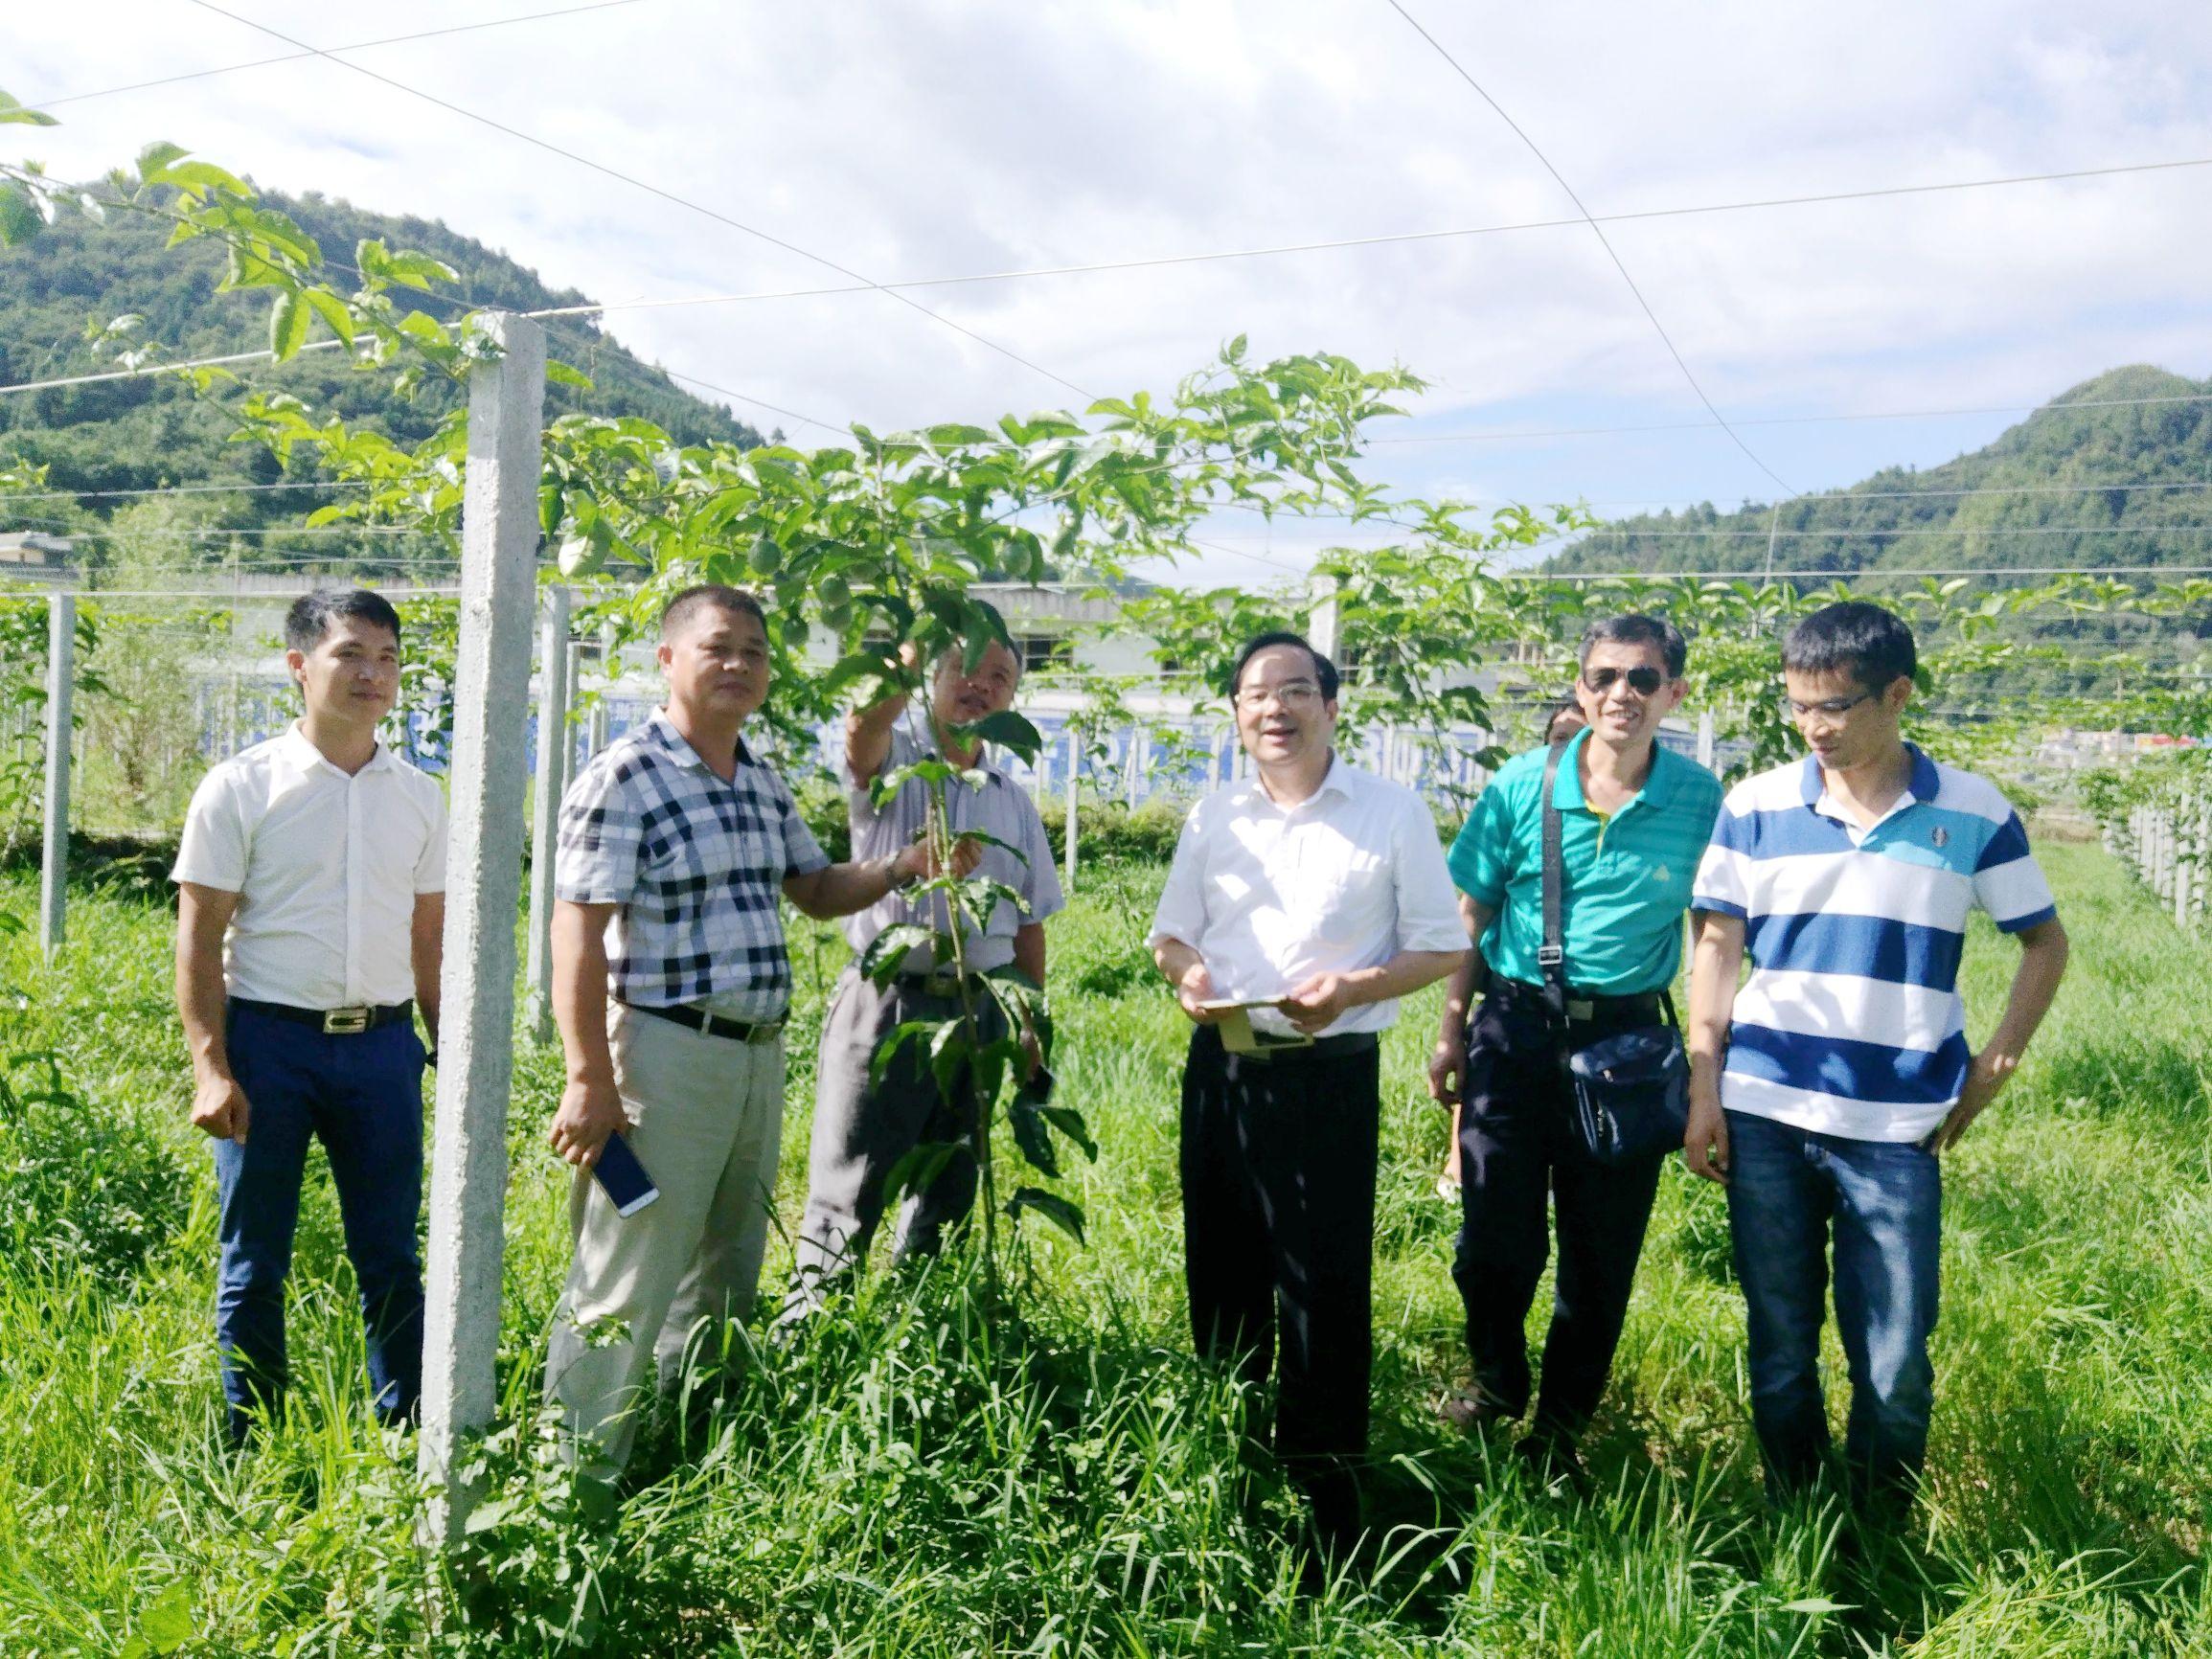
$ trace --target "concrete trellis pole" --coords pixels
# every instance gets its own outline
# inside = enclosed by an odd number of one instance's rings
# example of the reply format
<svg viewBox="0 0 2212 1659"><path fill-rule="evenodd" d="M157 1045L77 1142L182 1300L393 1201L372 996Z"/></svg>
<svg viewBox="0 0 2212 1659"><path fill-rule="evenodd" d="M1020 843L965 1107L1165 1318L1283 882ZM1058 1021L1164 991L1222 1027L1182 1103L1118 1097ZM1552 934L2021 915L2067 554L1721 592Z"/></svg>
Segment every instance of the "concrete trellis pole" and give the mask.
<svg viewBox="0 0 2212 1659"><path fill-rule="evenodd" d="M491 1419L502 1301L503 1209L508 1178L507 1108L512 1082L515 914L519 898L531 619L536 555L545 349L543 330L526 319L494 312L480 323L502 355L471 371L464 505L459 642L455 673L447 889L427 1260L421 1468L445 1488L429 1508L427 1534L442 1546L461 1536L473 1493L449 1479L458 1440Z"/></svg>
<svg viewBox="0 0 2212 1659"><path fill-rule="evenodd" d="M1713 769L1717 751L1717 732L1714 713L1710 708L1700 711L1698 724L1696 756L1699 764L1709 770Z"/></svg>
<svg viewBox="0 0 2212 1659"><path fill-rule="evenodd" d="M620 671L616 624L607 621L601 625L600 636L602 687L600 696L593 706L588 721L588 754L595 755L605 747L610 736L609 693Z"/></svg>
<svg viewBox="0 0 2212 1659"><path fill-rule="evenodd" d="M1311 591L1312 599L1308 634L1309 641L1315 650L1334 661L1338 654L1338 582L1334 577L1317 575L1312 580Z"/></svg>
<svg viewBox="0 0 2212 1659"><path fill-rule="evenodd" d="M566 737L567 641L571 595L567 586L556 584L546 590L538 649L540 690L537 709L536 790L533 801L532 854L524 1025L533 1041L547 1042L555 1033L551 1008L551 934L559 810L564 780L563 748Z"/></svg>
<svg viewBox="0 0 2212 1659"><path fill-rule="evenodd" d="M66 875L72 752L72 706L76 602L73 594L54 594L49 600L49 649L47 670L45 779L39 930L41 953L50 959L65 940Z"/></svg>
<svg viewBox="0 0 2212 1659"><path fill-rule="evenodd" d="M1072 725L1068 731L1068 765L1066 784L1066 807L1064 828L1064 886L1066 897L1073 898L1076 886L1081 754L1080 737Z"/></svg>
<svg viewBox="0 0 2212 1659"><path fill-rule="evenodd" d="M581 703L582 648L582 641L570 640L566 648L566 670L564 699L564 716L559 735L561 739L561 797L565 797L566 790L580 770L576 751L577 734L572 716Z"/></svg>

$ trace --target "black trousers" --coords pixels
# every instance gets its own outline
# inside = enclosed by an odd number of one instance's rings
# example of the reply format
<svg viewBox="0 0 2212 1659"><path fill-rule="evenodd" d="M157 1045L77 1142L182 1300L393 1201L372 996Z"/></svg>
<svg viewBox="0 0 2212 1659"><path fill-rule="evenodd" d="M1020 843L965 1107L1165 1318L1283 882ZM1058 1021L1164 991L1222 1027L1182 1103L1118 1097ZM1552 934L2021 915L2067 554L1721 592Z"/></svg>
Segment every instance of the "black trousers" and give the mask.
<svg viewBox="0 0 2212 1659"><path fill-rule="evenodd" d="M1547 1193L1555 1206L1560 1258L1535 1422L1538 1431L1573 1439L1595 1414L1617 1346L1663 1158L1610 1169L1588 1158L1574 1128L1570 1089L1562 1072L1539 991L1497 979L1470 1026L1460 1132L1463 1217L1452 1272L1463 1298L1475 1389L1506 1416L1518 1417L1528 1406L1531 1379L1524 1324L1548 1255Z"/></svg>
<svg viewBox="0 0 2212 1659"><path fill-rule="evenodd" d="M1359 1505L1353 1466L1366 1449L1372 1356L1371 1292L1379 1109L1379 1047L1325 1057L1294 1049L1262 1060L1227 1054L1215 1028L1200 1026L1193 1034L1183 1086L1180 1147L1186 1272L1195 1341L1200 1354L1235 1365L1256 1386L1277 1373L1273 1444L1287 1470L1311 1495L1317 1530L1333 1544L1357 1534Z"/></svg>

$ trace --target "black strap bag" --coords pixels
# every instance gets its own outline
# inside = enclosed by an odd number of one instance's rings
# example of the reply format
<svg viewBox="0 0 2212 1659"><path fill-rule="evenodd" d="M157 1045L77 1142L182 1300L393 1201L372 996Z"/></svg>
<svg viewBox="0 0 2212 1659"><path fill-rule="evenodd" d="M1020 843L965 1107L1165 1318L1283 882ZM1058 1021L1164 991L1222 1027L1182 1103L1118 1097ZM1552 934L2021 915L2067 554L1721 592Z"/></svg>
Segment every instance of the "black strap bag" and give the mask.
<svg viewBox="0 0 2212 1659"><path fill-rule="evenodd" d="M1600 1165L1618 1166L1658 1157L1682 1146L1687 1126L1688 1068L1671 995L1661 992L1667 1022L1613 1030L1580 1047L1572 1043L1563 946L1563 825L1553 796L1565 743L1553 744L1543 773L1541 890L1543 939L1539 954L1546 1003L1562 1066L1571 1089L1576 1130L1586 1152Z"/></svg>

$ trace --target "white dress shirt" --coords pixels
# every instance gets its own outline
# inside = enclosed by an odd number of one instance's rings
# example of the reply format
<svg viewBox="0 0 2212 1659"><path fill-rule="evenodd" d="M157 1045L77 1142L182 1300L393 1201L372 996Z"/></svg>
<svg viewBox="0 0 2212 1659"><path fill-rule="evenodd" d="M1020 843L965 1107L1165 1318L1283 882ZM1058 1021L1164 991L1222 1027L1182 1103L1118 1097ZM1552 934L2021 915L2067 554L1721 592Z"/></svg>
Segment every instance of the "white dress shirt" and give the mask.
<svg viewBox="0 0 2212 1659"><path fill-rule="evenodd" d="M1173 938L1198 951L1220 999L1255 1000L1284 996L1314 973L1354 971L1381 966L1402 951L1464 951L1469 943L1434 822L1417 793L1334 758L1315 794L1288 807L1274 802L1256 777L1199 800L1187 817L1149 939L1152 945ZM1357 1006L1318 1034L1380 1032L1394 1022L1397 1003L1393 1000ZM1277 1010L1255 1010L1253 1024L1280 1034L1295 1030Z"/></svg>
<svg viewBox="0 0 2212 1659"><path fill-rule="evenodd" d="M352 777L322 756L296 724L275 739L255 745L210 770L192 799L172 879L240 895L225 940L225 983L234 996L316 1010L399 1003L415 995L410 931L416 896L445 888L445 806L437 782L380 744L371 761Z"/></svg>

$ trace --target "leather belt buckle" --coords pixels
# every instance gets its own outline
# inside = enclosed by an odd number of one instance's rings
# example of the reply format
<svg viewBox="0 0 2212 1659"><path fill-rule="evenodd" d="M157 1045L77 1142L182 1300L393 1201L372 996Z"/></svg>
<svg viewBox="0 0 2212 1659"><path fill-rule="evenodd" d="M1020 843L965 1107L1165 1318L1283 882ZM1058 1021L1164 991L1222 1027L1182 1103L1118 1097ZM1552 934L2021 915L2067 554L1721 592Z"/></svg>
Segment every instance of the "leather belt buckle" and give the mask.
<svg viewBox="0 0 2212 1659"><path fill-rule="evenodd" d="M745 1032L742 1040L749 1046L756 1046L773 1042L780 1036L784 1029L785 1021L779 1020L771 1022L756 1023Z"/></svg>
<svg viewBox="0 0 2212 1659"><path fill-rule="evenodd" d="M354 1006L326 1011L322 1016L322 1032L326 1034L359 1034L369 1030L374 1010L367 1006Z"/></svg>
<svg viewBox="0 0 2212 1659"><path fill-rule="evenodd" d="M1589 1021L1595 1016L1595 1005L1591 1000L1569 998L1564 1005L1569 1020Z"/></svg>

